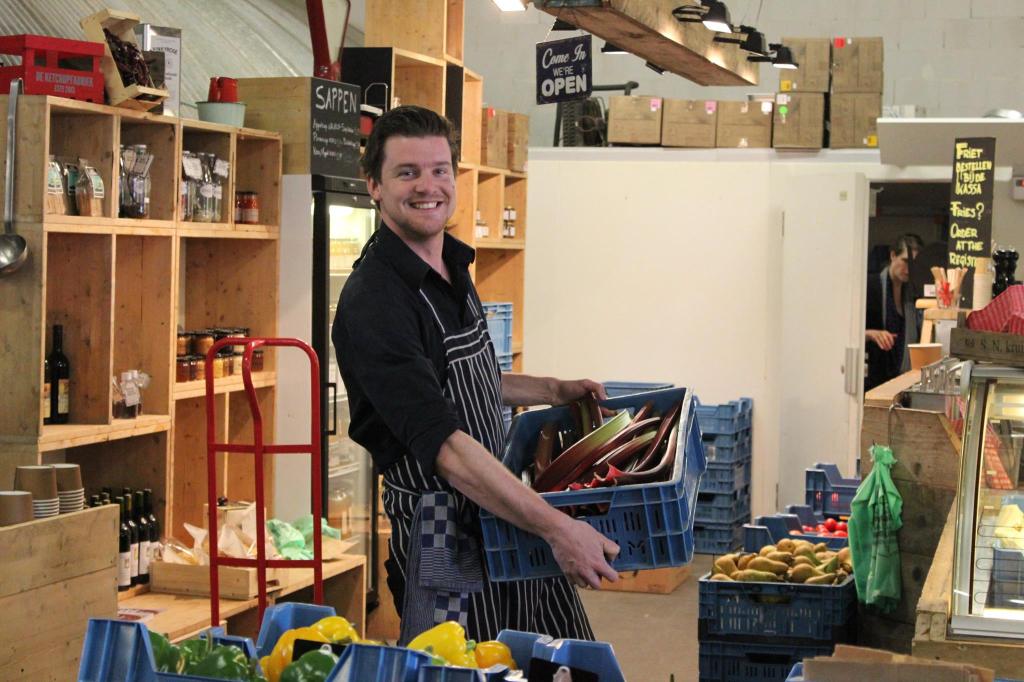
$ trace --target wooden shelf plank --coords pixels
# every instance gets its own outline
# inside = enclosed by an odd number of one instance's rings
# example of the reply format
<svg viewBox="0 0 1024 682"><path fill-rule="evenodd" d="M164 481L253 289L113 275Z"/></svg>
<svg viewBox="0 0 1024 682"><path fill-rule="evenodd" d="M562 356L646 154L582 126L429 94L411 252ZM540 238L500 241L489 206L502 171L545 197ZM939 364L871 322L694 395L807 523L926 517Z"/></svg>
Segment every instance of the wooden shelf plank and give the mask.
<svg viewBox="0 0 1024 682"><path fill-rule="evenodd" d="M396 66L418 66L429 65L442 67L446 66L445 60L439 59L399 48L393 48L394 52Z"/></svg>
<svg viewBox="0 0 1024 682"><path fill-rule="evenodd" d="M206 597L153 593L152 591L120 602L121 608L149 609L160 612L145 624L150 630L166 634L173 641L178 641L210 625L210 600ZM323 576L325 581L339 575L365 566L366 558L361 555L344 555L338 560L323 563ZM287 595L312 585L312 569L293 569L296 577L292 582L271 593L272 599ZM257 598L246 600L220 599L220 617L224 619L255 609L258 603Z"/></svg>
<svg viewBox="0 0 1024 682"><path fill-rule="evenodd" d="M175 400L179 400L204 396L206 388L204 379L193 381L176 383L173 390ZM214 394L222 394L244 390L241 374L214 380ZM276 385L276 371L253 372L253 387L260 388Z"/></svg>
<svg viewBox="0 0 1024 682"><path fill-rule="evenodd" d="M170 415L143 415L135 419L114 419L111 424L84 424L44 425L38 442L40 451L44 452L134 437L170 430Z"/></svg>
<svg viewBox="0 0 1024 682"><path fill-rule="evenodd" d="M474 248L481 249L525 250L525 241L518 239L497 239L490 238L486 239L477 239L474 244Z"/></svg>
<svg viewBox="0 0 1024 682"><path fill-rule="evenodd" d="M177 234L182 237L198 238L251 239L275 240L279 238L279 232L275 231L240 230L236 229L224 230L212 229L199 229L191 228L179 228Z"/></svg>
<svg viewBox="0 0 1024 682"><path fill-rule="evenodd" d="M535 5L542 11L566 21L613 44L627 46L632 53L649 62L701 85L723 85L740 86L757 85L759 80L759 64L749 62L738 45L713 42L714 32L708 30L699 23L680 23L671 15L673 4L661 2L637 2L633 0L609 0L588 2L585 6L577 0L547 0Z"/></svg>

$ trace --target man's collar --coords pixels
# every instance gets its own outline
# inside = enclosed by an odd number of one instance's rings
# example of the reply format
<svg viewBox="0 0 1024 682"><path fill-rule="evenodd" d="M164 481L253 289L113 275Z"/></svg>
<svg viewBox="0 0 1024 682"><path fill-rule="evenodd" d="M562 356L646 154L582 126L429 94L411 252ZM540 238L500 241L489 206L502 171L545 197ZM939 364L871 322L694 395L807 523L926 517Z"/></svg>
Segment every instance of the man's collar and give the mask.
<svg viewBox="0 0 1024 682"><path fill-rule="evenodd" d="M384 257L389 261L409 287L418 289L431 269L430 265L412 250L398 235L382 222L379 227L376 240ZM443 239L442 258L446 263L462 268L467 268L475 259L475 250L445 231Z"/></svg>

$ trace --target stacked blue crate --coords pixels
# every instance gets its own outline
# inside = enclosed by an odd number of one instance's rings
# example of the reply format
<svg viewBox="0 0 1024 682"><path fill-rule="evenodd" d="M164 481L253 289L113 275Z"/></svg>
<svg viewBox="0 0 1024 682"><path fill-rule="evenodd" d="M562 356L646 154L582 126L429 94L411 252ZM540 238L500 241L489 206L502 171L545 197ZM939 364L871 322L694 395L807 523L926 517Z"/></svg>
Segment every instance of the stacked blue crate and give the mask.
<svg viewBox="0 0 1024 682"><path fill-rule="evenodd" d="M750 488L752 472L752 400L746 397L720 405L702 405L697 407L698 422L701 429L707 460L707 470L701 480L695 514L694 534L695 552L709 554L727 553L743 542L743 525L750 520Z"/></svg>

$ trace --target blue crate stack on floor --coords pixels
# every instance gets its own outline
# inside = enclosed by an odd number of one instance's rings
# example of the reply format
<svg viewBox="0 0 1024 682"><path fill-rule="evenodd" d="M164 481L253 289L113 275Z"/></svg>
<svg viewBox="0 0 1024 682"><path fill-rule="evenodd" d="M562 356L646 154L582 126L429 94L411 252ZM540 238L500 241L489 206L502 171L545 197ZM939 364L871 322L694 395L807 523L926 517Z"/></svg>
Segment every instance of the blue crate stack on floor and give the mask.
<svg viewBox="0 0 1024 682"><path fill-rule="evenodd" d="M837 586L790 583L711 581L709 574L699 578L698 634L700 682L784 682L795 664L807 658L831 654L837 642L853 642L856 631L856 592L853 575ZM742 550L756 553L762 546L762 534L748 533ZM765 527L759 527L765 536L770 533Z"/></svg>
<svg viewBox="0 0 1024 682"><path fill-rule="evenodd" d="M695 553L720 554L733 550L743 542L743 525L750 520L750 488L752 473L752 400L746 397L720 405L701 405L696 409L708 463L706 472L700 483L695 515L694 533Z"/></svg>

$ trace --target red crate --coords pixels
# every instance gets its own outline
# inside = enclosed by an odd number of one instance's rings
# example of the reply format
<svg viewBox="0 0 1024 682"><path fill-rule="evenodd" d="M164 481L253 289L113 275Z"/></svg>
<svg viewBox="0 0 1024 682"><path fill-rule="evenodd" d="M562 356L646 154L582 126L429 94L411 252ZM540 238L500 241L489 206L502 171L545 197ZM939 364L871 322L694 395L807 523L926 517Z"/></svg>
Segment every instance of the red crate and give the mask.
<svg viewBox="0 0 1024 682"><path fill-rule="evenodd" d="M104 78L100 68L100 60L105 48L99 43L27 34L0 37L0 54L13 55L21 58L21 64L0 68L0 93L8 93L12 79L23 78L23 93L33 95L52 95L100 103L104 103ZM91 65L86 69L66 68L68 59L86 61Z"/></svg>

